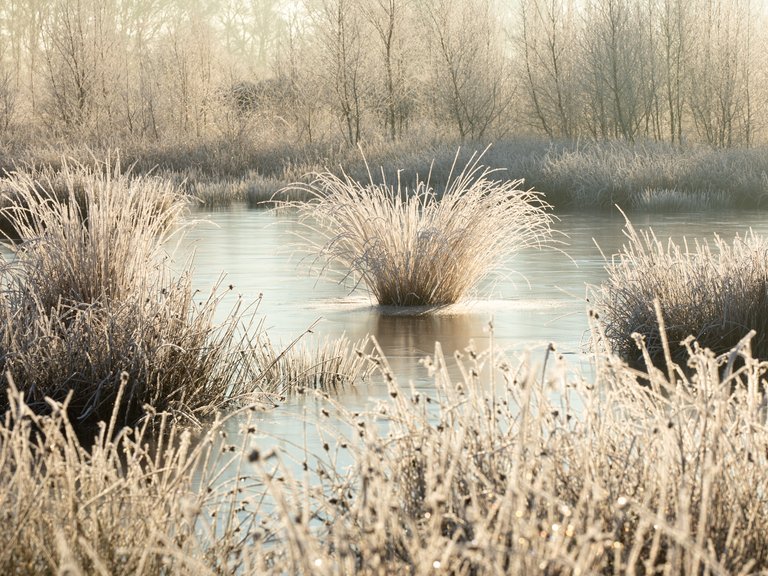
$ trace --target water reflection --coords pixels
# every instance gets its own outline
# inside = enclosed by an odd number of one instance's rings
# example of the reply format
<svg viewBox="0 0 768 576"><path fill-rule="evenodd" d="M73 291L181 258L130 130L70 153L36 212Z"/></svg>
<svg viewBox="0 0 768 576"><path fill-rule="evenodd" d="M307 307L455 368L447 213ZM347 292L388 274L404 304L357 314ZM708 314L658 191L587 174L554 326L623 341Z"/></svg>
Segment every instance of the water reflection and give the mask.
<svg viewBox="0 0 768 576"><path fill-rule="evenodd" d="M433 352L435 340L440 340L444 349L450 353L464 348L470 340L477 335L478 323L472 314L441 314L412 316L394 314L373 314L373 321L369 331L392 356L424 356Z"/></svg>

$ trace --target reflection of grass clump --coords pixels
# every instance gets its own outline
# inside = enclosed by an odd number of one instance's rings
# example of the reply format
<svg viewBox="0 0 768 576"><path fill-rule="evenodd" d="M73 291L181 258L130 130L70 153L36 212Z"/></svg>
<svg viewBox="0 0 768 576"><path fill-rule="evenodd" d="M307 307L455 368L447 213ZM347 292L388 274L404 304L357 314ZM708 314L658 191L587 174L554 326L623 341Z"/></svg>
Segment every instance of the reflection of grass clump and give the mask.
<svg viewBox="0 0 768 576"><path fill-rule="evenodd" d="M641 360L636 341L638 335L644 337L652 361L663 359L662 339L654 303L657 299L674 358L686 357L685 348L677 345L691 335L702 346L720 353L734 347L752 328L758 333L752 344L752 352L759 358L768 358L768 240L752 233L736 238L730 244L716 235L713 244L697 241L692 247L686 242L682 247L671 240L665 243L657 239L652 231L639 232L627 221L625 233L628 240L622 251L607 268L609 278L594 292L608 339L615 352L633 362Z"/></svg>
<svg viewBox="0 0 768 576"><path fill-rule="evenodd" d="M177 229L187 201L173 186L157 178L122 175L117 165L94 168L64 165L57 181L61 185L54 191L28 174L16 173L6 183L19 203L2 207L2 213L22 242L13 246L15 259L3 269L4 290L0 305L0 358L3 374L13 379L29 405L37 411L48 411L47 397L63 402L69 393L68 410L80 427L108 419L121 386L125 386L119 412L120 424L134 422L143 415L145 403L159 410L171 409L194 418L211 411L225 399L246 390L249 356L234 354L241 322L235 310L221 327L214 324L214 313L220 299L215 295L196 303L189 273L172 278L163 246Z"/></svg>
<svg viewBox="0 0 768 576"><path fill-rule="evenodd" d="M442 305L454 303L464 297L507 256L527 246L539 245L550 236L551 217L539 193L518 189L522 181L493 180L494 171L480 165L478 157L473 157L460 174L450 177L444 193L438 195L427 180L418 181L414 191L400 185L376 184L363 185L346 175L342 178L328 172L319 173L308 187L298 184L293 187L309 192L313 198L305 203L296 202L305 223L318 222L321 239L310 247L324 262L339 264L365 286L380 305Z"/></svg>

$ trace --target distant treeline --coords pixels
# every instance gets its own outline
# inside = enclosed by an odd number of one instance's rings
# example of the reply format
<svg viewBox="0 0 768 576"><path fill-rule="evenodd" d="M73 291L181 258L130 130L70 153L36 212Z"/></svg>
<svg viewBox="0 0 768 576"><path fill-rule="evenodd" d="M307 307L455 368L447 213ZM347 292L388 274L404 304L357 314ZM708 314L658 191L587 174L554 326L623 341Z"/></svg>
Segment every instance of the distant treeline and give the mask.
<svg viewBox="0 0 768 576"><path fill-rule="evenodd" d="M272 139L299 144L433 138L493 140L524 132L569 139L659 140L674 143L697 142L724 148L768 141L768 85L766 12L757 0L391 0L4 0L0 5L0 136L7 143L66 140L94 145L154 142Z"/></svg>

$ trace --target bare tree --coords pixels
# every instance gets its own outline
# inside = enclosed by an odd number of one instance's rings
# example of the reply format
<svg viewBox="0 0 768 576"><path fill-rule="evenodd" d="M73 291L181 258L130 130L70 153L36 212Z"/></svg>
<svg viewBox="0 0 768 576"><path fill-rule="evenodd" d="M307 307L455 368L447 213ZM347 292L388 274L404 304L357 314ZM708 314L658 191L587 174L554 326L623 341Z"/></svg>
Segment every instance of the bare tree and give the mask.
<svg viewBox="0 0 768 576"><path fill-rule="evenodd" d="M623 0L591 0L587 6L582 42L584 77L587 81L588 104L593 122L592 133L604 137L620 137L632 142L642 127L647 112L645 87L648 82L648 67L644 65L648 50L641 14L637 11L637 6Z"/></svg>
<svg viewBox="0 0 768 576"><path fill-rule="evenodd" d="M522 0L520 7L520 34L516 39L522 52L523 74L528 95L534 115L540 126L548 136L574 137L577 132L577 88L574 83L575 67L574 48L576 39L575 18L575 8L572 0Z"/></svg>
<svg viewBox="0 0 768 576"><path fill-rule="evenodd" d="M368 0L362 4L365 16L372 27L378 48L379 58L375 67L381 69L382 83L384 90L384 128L391 140L397 140L398 131L403 129L407 114L410 108L408 104L408 95L407 68L414 63L408 60L412 55L407 52L407 31L405 27L410 11L409 1L401 0Z"/></svg>
<svg viewBox="0 0 768 576"><path fill-rule="evenodd" d="M158 42L165 27L164 22L168 21L172 13L168 8L168 4L162 0L122 0L119 4L119 37L120 47L118 60L122 73L119 78L120 82L116 87L122 130L134 137L148 137L156 139L160 137L160 121L158 113L159 92L161 69L157 62Z"/></svg>
<svg viewBox="0 0 768 576"><path fill-rule="evenodd" d="M454 0L430 0L422 5L423 19L426 24L425 36L431 40L431 52L433 60L433 76L430 88L434 95L434 104L438 112L442 111L453 124L461 140L482 138L503 116L511 101L508 63L502 51L501 31L490 0L473 0L469 2Z"/></svg>
<svg viewBox="0 0 768 576"><path fill-rule="evenodd" d="M61 122L69 130L85 131L99 123L92 121L99 115L100 107L105 106L104 97L109 95L103 83L105 71L109 66L110 48L113 41L113 6L110 2L55 0L43 17L42 35L49 94L51 98L50 114ZM112 68L111 73L120 73Z"/></svg>
<svg viewBox="0 0 768 576"><path fill-rule="evenodd" d="M219 0L213 19L217 28L222 30L224 49L240 68L248 70L251 74L262 76L268 73L280 39L287 33L286 21L280 12L283 7L281 0Z"/></svg>
<svg viewBox="0 0 768 576"><path fill-rule="evenodd" d="M0 11L0 128L5 132L9 131L14 114L18 85L12 63L10 57L11 50L9 36L5 31L7 26L2 11Z"/></svg>
<svg viewBox="0 0 768 576"><path fill-rule="evenodd" d="M753 16L750 0L705 0L700 8L696 35L697 41L693 52L689 91L690 106L696 130L704 141L715 146L730 146L736 143L749 143L751 138L750 77L751 25L750 21Z"/></svg>
<svg viewBox="0 0 768 576"><path fill-rule="evenodd" d="M324 64L320 70L331 94L330 104L340 118L346 139L351 144L355 144L361 139L363 114L365 109L364 96L365 89L364 62L367 50L362 33L362 20L358 3L352 0L321 0L318 6L309 5L315 33L322 55L319 61Z"/></svg>
<svg viewBox="0 0 768 576"><path fill-rule="evenodd" d="M688 9L689 3L685 0L662 0L661 13L661 33L664 95L668 117L668 125L670 141L679 143L683 142L683 122L685 99L685 77L688 65L689 44L692 15Z"/></svg>
<svg viewBox="0 0 768 576"><path fill-rule="evenodd" d="M321 68L317 58L321 57L312 47L311 35L307 29L304 14L296 13L291 15L288 24L288 34L281 39L281 43L276 55L275 75L285 87L285 96L281 103L281 112L286 118L286 123L296 129L297 137L310 143L315 141L317 137L319 119L322 114L322 99L318 97L322 89L321 82L315 70Z"/></svg>

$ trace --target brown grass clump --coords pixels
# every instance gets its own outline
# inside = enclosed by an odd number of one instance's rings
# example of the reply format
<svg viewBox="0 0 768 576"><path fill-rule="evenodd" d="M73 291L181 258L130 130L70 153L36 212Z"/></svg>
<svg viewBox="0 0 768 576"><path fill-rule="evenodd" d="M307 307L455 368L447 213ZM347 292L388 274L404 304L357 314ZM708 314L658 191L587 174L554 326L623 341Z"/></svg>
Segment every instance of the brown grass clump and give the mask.
<svg viewBox="0 0 768 576"><path fill-rule="evenodd" d="M644 361L636 342L638 335L644 339L651 358L656 363L663 360L661 330L654 302L658 301L673 357L681 363L687 355L683 341L692 335L701 346L721 353L733 348L751 329L756 331L752 346L753 353L760 358L768 357L768 240L750 231L745 236L736 236L730 244L716 235L712 243L697 240L691 246L687 241L681 246L670 240L665 243L657 239L652 230L637 231L627 219L625 231L627 243L607 267L608 279L593 290L597 308L601 313L607 339L614 351L635 364Z"/></svg>
<svg viewBox="0 0 768 576"><path fill-rule="evenodd" d="M94 168L65 164L59 177L68 193L66 199L29 173L14 173L8 183L19 203L6 206L1 210L23 241L12 246L14 259L3 265L3 293L0 302L0 360L4 378L12 377L30 407L41 412L49 411L48 398L62 403L72 392L67 404L71 420L85 431L110 417L122 379L128 378L118 417L120 425L136 422L145 412L145 403L159 410L171 409L194 420L212 412L227 399L252 390L253 357L237 352L246 331L239 303L221 326L213 320L221 298L214 290L208 298L194 293L189 271L174 279L164 247L178 229L187 201L173 186L159 179L121 174L118 164Z"/></svg>
<svg viewBox="0 0 768 576"><path fill-rule="evenodd" d="M307 249L315 253L327 272L340 265L345 275L364 285L378 304L402 306L452 304L463 298L499 265L505 257L525 247L542 245L550 236L551 215L547 211L548 206L537 192L519 189L521 180L494 180L495 171L479 164L480 156L474 155L458 175L452 170L444 192L438 195L428 179L418 181L414 189L385 183L364 185L344 174L341 178L329 172L317 173L311 185L296 184L291 188L311 194L311 201L289 203L299 209L303 223L317 230L322 240L312 241Z"/></svg>

